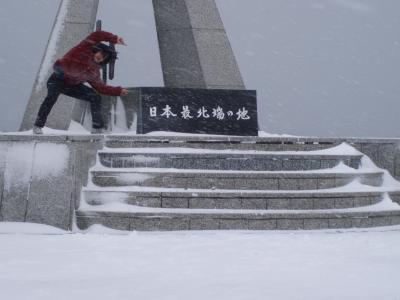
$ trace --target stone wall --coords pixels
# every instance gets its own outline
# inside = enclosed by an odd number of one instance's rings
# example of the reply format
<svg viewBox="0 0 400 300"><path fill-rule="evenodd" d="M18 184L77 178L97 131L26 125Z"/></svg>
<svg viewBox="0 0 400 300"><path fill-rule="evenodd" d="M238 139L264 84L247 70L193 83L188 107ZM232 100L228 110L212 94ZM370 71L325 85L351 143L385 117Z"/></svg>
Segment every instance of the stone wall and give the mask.
<svg viewBox="0 0 400 300"><path fill-rule="evenodd" d="M65 135L55 136L9 135L0 135L0 221L27 222L42 223L65 229L71 229L75 209L79 204L82 187L87 184L89 168L95 164L97 151L104 146L104 135ZM260 144L260 149L269 149L290 150L301 149L314 150L331 147L346 142L352 145L368 156L380 167L388 170L396 179L400 180L400 139L365 139L345 138L341 139L323 138L269 138L239 137L235 138L225 137L212 137L212 141L219 140L224 143L232 143L233 149L242 141L246 143L252 142ZM208 137L191 137L187 147L194 146L193 141L198 139L201 144ZM155 137L142 138L141 147L146 147L146 142L154 144ZM171 139L185 141L186 137L171 137Z"/></svg>
<svg viewBox="0 0 400 300"><path fill-rule="evenodd" d="M354 138L329 138L325 139L314 139L320 143L327 142L332 142L339 143L346 142L353 146L364 154L370 157L375 163L379 167L387 170L398 180L400 180L400 139L388 139Z"/></svg>
<svg viewBox="0 0 400 300"><path fill-rule="evenodd" d="M89 168L95 163L96 153L103 146L102 137L88 136L46 136L0 135L0 221L24 222L43 223L68 230L72 228L72 220L75 207L79 204L81 189L87 182Z"/></svg>

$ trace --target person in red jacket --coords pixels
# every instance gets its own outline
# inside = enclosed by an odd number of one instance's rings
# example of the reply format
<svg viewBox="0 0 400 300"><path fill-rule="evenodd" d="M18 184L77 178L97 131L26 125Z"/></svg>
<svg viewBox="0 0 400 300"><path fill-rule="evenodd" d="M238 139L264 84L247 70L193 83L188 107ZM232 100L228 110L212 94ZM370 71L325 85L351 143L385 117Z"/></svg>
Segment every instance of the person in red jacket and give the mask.
<svg viewBox="0 0 400 300"><path fill-rule="evenodd" d="M93 128L92 133L102 133L104 125L101 109L101 94L113 96L123 96L128 94L128 90L118 87L109 86L104 83L100 76L100 70L103 64L107 64L114 53L110 47L105 44L101 43L103 41L121 45L126 45L122 38L110 33L102 31L96 31L91 34L76 46L69 51L60 59L56 61L53 67L54 72L50 77L47 83L48 94L40 108L33 129L34 134L43 134L42 129L52 108L56 102L60 94L64 94L71 97L90 102L93 124ZM85 85L87 81L93 88Z"/></svg>

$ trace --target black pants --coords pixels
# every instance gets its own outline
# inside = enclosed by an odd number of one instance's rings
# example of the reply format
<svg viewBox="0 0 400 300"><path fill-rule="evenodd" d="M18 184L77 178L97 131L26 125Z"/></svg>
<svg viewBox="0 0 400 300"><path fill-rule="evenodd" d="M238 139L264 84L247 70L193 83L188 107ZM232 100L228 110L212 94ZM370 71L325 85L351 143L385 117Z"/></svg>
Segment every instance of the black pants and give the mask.
<svg viewBox="0 0 400 300"><path fill-rule="evenodd" d="M104 124L102 116L101 97L95 90L83 84L75 85L66 85L62 77L54 72L50 77L47 83L48 94L41 106L39 110L37 118L35 122L35 126L44 127L48 116L50 112L57 100L60 94L64 94L71 97L90 102L92 117L93 124L93 128L103 128Z"/></svg>

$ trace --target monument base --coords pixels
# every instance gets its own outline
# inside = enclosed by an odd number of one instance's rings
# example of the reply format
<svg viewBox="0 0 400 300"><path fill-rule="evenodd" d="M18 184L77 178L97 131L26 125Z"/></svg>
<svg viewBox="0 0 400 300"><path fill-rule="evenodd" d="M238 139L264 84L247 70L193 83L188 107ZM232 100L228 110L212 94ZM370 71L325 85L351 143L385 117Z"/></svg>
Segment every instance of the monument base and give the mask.
<svg viewBox="0 0 400 300"><path fill-rule="evenodd" d="M131 88L129 96L123 97L124 104L127 114L128 127L132 129L136 126L136 133L143 134L156 131L163 131L202 134L229 135L244 136L258 136L257 100L256 91L250 90L200 89L168 88L160 88L146 87L144 88Z"/></svg>

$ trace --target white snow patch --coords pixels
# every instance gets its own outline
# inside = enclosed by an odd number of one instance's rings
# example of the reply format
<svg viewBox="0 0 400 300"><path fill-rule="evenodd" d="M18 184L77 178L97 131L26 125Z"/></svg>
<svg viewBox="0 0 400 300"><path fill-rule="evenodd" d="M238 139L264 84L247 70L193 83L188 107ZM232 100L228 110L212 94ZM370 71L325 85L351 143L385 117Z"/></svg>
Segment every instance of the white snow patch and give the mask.
<svg viewBox="0 0 400 300"><path fill-rule="evenodd" d="M158 131L154 131L146 134L144 135L151 136L204 136L208 137L217 136L223 136L221 135L203 134L186 133L176 132Z"/></svg>
<svg viewBox="0 0 400 300"><path fill-rule="evenodd" d="M400 190L400 182L395 179L389 172L389 171L384 169L378 168L374 162L366 155L364 155L361 160L361 164L360 169L373 169L378 170L384 173L383 178L383 182L382 186L388 189L388 191L391 190Z"/></svg>
<svg viewBox="0 0 400 300"><path fill-rule="evenodd" d="M68 134L90 134L90 132L84 127L81 124L77 122L72 120L68 129Z"/></svg>
<svg viewBox="0 0 400 300"><path fill-rule="evenodd" d="M44 127L43 130L43 134L46 135L68 136L69 135L90 135L90 133L84 128L75 124L71 123L69 128L72 130L63 130L53 129L48 127ZM32 129L31 130L14 132L5 132L1 134L3 135L18 135L20 136L31 135L33 134Z"/></svg>
<svg viewBox="0 0 400 300"><path fill-rule="evenodd" d="M342 163L341 163L336 166L332 168L322 169L318 169L302 171L254 171L232 170L216 170L188 169L162 168L113 168L97 165L90 170L95 171L104 171L117 172L119 176L125 175L129 176L129 173L134 173L131 175L142 174L156 173L160 174L164 173L197 174L247 174L249 175L254 174L269 174L273 175L284 174L330 174L334 173L341 174L366 174L377 173L381 172L380 170L363 168L365 169L355 169L348 166Z"/></svg>
<svg viewBox="0 0 400 300"><path fill-rule="evenodd" d="M110 192L111 191L105 191L107 192L96 193L93 200L97 203L105 204L110 203L118 202L123 203L127 200L129 195L127 193L114 191ZM87 195L82 193L82 198L80 199L85 199L86 201L90 201L91 199L90 200L91 197ZM90 191L96 191L96 189L90 189ZM86 187L84 190L88 190Z"/></svg>
<svg viewBox="0 0 400 300"><path fill-rule="evenodd" d="M22 143L11 145L8 149L5 161L4 184L4 191L11 191L11 189L19 187L24 188L28 186L30 179L31 174L33 157L34 147L34 143Z"/></svg>
<svg viewBox="0 0 400 300"><path fill-rule="evenodd" d="M52 177L59 176L62 172L68 168L69 151L67 146L63 144L45 143L40 143L36 145L34 159L34 166L33 168L34 174L40 178L48 177Z"/></svg>
<svg viewBox="0 0 400 300"><path fill-rule="evenodd" d="M145 182L145 181L153 178L153 176L145 174L141 174L138 173L134 174L120 174L118 177L118 181L124 183L141 183Z"/></svg>
<svg viewBox="0 0 400 300"><path fill-rule="evenodd" d="M129 183L137 184L145 182L147 180L154 178L154 176L148 174L138 173L134 173L130 174L128 173L126 174L118 174L117 177L117 181L121 183L131 184Z"/></svg>
<svg viewBox="0 0 400 300"><path fill-rule="evenodd" d="M337 156L346 155L364 155L353 147L346 143L343 143L339 145L331 148L321 150L305 151L270 151L248 150L237 150L231 149L223 150L201 149L196 148L176 147L143 148L110 148L106 147L102 150L98 152L103 153L142 153L151 154L158 153L156 154L162 153L175 154L173 153L186 154L237 154L244 155L248 154L255 155L333 155Z"/></svg>
<svg viewBox="0 0 400 300"><path fill-rule="evenodd" d="M383 186L389 189L396 190L400 190L400 182L395 179L389 172L389 171L381 169L384 173L383 178Z"/></svg>
<svg viewBox="0 0 400 300"><path fill-rule="evenodd" d="M89 227L89 228L85 230L81 230L77 229L76 228L75 233L91 234L104 235L130 235L133 233L128 231L123 231L109 228L104 226L100 224L96 224Z"/></svg>
<svg viewBox="0 0 400 300"><path fill-rule="evenodd" d="M4 189L8 191L19 188L28 188L32 173L36 177L43 178L57 176L68 167L69 150L67 146L63 144L45 143L39 143L35 145L34 143L15 143L9 147L4 160L5 165L4 180Z"/></svg>
<svg viewBox="0 0 400 300"><path fill-rule="evenodd" d="M298 137L296 136L285 134L278 134L268 133L264 131L259 131L258 134L259 137Z"/></svg>
<svg viewBox="0 0 400 300"><path fill-rule="evenodd" d="M247 190L225 189L195 189L173 188L151 187L132 186L114 187L100 187L90 184L83 191L89 191L109 193L115 193L138 192L140 191L145 192L155 192L160 193L164 192L166 193L170 192L183 193L193 193L198 195L200 193L220 193L224 194L238 193L242 195L251 194L261 194L265 193L272 194L307 194L311 192L315 192L315 190ZM362 184L357 179L347 185L339 187L321 190L317 192L326 194L333 193L351 193L374 192L381 192L383 193L387 192L400 191L400 189L398 188L376 187Z"/></svg>
<svg viewBox="0 0 400 300"><path fill-rule="evenodd" d="M129 132L128 131L126 115L126 113L124 105L120 97L117 97L117 101L112 105L111 110L111 118L110 122L112 125L112 132L116 134L125 133Z"/></svg>
<svg viewBox="0 0 400 300"><path fill-rule="evenodd" d="M99 235L101 228L94 228L95 234L72 234L48 236L32 235L0 235L0 290L4 299L60 300L81 299L188 299L193 300L216 299L220 300L303 299L361 299L365 300L386 299L397 299L400 292L398 277L400 262L400 226L376 229L316 231L310 232L243 232L239 231L201 232L133 233L129 235Z"/></svg>
<svg viewBox="0 0 400 300"><path fill-rule="evenodd" d="M205 134L185 133L179 132L159 131L155 131L144 134L146 136L167 136L165 137L172 136L191 136L210 137L222 137L220 136L226 137L226 135ZM284 134L278 134L268 133L264 131L259 131L258 134L259 137L298 137L296 136ZM130 135L136 135L136 131L130 130L126 132L123 134Z"/></svg>
<svg viewBox="0 0 400 300"><path fill-rule="evenodd" d="M54 227L42 224L27 223L11 222L0 222L0 234L31 234L46 235L61 234L65 234L69 232Z"/></svg>
<svg viewBox="0 0 400 300"><path fill-rule="evenodd" d="M79 210L89 212L107 212L152 213L157 213L164 214L162 213L203 214L240 214L263 215L279 214L286 213L290 214L319 213L339 213L362 212L395 211L400 210L400 205L393 202L386 193L382 200L378 203L373 205L362 207L341 209L319 210L273 210L229 209L185 209L171 208L145 207L128 204L121 201L113 201L100 205L89 205L86 201L82 201Z"/></svg>
<svg viewBox="0 0 400 300"><path fill-rule="evenodd" d="M388 193L385 193L384 197L383 198L380 202L370 206L362 207L359 208L359 211L367 211L372 210L376 211L395 210L400 210L400 205L394 202L393 202Z"/></svg>

